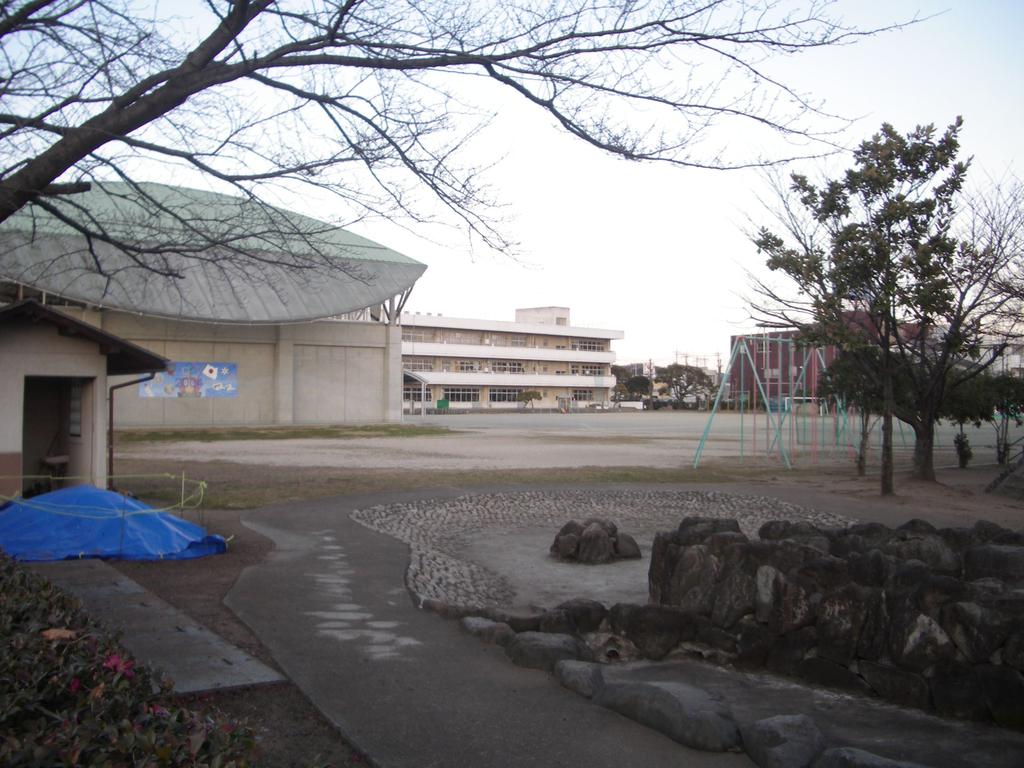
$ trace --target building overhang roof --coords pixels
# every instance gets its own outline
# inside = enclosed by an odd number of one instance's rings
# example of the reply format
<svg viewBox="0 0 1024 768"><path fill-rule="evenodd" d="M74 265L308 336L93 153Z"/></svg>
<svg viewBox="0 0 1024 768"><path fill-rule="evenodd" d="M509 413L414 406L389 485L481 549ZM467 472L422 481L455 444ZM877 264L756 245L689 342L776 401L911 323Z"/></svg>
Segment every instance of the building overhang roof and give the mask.
<svg viewBox="0 0 1024 768"><path fill-rule="evenodd" d="M46 323L56 327L58 333L67 337L80 338L97 343L100 353L106 356L108 376L159 372L167 369L169 361L133 343L69 316L34 300L30 299L0 307L0 326L21 321L32 323Z"/></svg>
<svg viewBox="0 0 1024 768"><path fill-rule="evenodd" d="M0 225L0 278L87 305L167 318L226 323L276 323L304 322L340 315L378 305L409 290L427 266L372 241L315 219L243 198L159 184L102 183L85 193L49 198L46 202L58 215L30 203ZM70 221L87 221L90 231L104 233L104 237L86 238Z"/></svg>

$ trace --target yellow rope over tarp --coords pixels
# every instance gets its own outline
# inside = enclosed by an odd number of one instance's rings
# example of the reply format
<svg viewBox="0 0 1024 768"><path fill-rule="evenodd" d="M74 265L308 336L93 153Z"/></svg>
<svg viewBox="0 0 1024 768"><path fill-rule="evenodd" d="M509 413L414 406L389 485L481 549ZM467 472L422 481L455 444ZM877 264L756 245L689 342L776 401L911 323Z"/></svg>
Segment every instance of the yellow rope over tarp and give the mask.
<svg viewBox="0 0 1024 768"><path fill-rule="evenodd" d="M124 475L112 476L111 480L140 479L164 479L173 480L181 485L181 497L177 503L162 507L139 510L120 510L122 517L153 514L178 510L195 509L200 506L204 498L207 485L206 481L189 479L184 476L165 473L146 475ZM0 493L0 502L18 501L21 506L43 512L70 517L76 517L90 519L109 516L110 508L79 506L76 511L55 508L45 503L34 502L35 497L24 499L20 495L8 496ZM50 476L38 475L36 476L2 476L0 479L50 479ZM70 480L90 480L85 477L57 477L63 484ZM125 494L121 494L125 499L132 498ZM88 514L90 512L102 514Z"/></svg>

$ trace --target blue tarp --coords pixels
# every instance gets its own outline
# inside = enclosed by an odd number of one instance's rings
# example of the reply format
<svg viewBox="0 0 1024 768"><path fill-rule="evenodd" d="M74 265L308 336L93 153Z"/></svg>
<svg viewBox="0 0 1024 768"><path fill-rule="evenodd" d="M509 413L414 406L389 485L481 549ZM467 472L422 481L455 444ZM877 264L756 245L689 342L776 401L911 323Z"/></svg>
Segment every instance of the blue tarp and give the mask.
<svg viewBox="0 0 1024 768"><path fill-rule="evenodd" d="M121 494L86 485L62 489L23 500L15 499L0 506L0 548L8 555L20 561L47 561L83 558L105 558L135 560L188 559L225 552L226 544L221 536L209 535L199 526Z"/></svg>

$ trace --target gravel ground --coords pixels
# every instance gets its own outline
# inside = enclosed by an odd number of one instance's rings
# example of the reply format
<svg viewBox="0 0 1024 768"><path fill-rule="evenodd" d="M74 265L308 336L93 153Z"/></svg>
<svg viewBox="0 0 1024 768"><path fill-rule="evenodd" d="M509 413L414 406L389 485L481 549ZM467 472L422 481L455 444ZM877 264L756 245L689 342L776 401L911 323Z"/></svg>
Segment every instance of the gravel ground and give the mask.
<svg viewBox="0 0 1024 768"><path fill-rule="evenodd" d="M772 497L700 491L625 491L583 490L575 491L539 491L469 495L451 499L373 507L351 513L355 521L410 544L410 561L406 578L408 587L419 600L430 598L458 606L518 605L517 592L532 594L537 587L531 563L522 563L517 548L491 548L487 563L474 562L470 553L474 539L484 535L493 540L546 526L553 535L567 520L602 516L637 538L647 553L655 531L675 528L683 517L693 515L737 519L743 532L754 538L762 524L774 519L805 520L824 527L849 524L849 518L792 504ZM568 566L578 574L608 573L607 568ZM635 578L634 569L619 569L622 578ZM548 557L545 549L537 553L538 562ZM577 583L574 588L584 589L595 584ZM601 594L575 594L600 599Z"/></svg>

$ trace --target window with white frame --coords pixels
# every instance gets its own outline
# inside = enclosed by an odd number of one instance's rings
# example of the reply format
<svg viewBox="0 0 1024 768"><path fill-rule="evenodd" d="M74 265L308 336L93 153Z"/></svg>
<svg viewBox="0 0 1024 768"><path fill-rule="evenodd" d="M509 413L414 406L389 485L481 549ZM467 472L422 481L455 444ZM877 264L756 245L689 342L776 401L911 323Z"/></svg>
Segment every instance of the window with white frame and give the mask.
<svg viewBox="0 0 1024 768"><path fill-rule="evenodd" d="M444 398L450 402L480 402L480 391L479 387L444 387Z"/></svg>
<svg viewBox="0 0 1024 768"><path fill-rule="evenodd" d="M489 402L516 402L520 394L523 390L517 387L491 387L489 390Z"/></svg>
<svg viewBox="0 0 1024 768"><path fill-rule="evenodd" d="M572 364L571 368L573 375L598 376L603 375L604 371L602 365Z"/></svg>
<svg viewBox="0 0 1024 768"><path fill-rule="evenodd" d="M491 370L496 373L513 373L520 374L525 372L525 366L522 361L500 360L496 360L491 362Z"/></svg>
<svg viewBox="0 0 1024 768"><path fill-rule="evenodd" d="M403 327L402 332L402 340L413 342L428 342L433 341L433 331L415 327Z"/></svg>
<svg viewBox="0 0 1024 768"><path fill-rule="evenodd" d="M594 389L572 389L572 400L575 402L586 402L593 401L594 397Z"/></svg>
<svg viewBox="0 0 1024 768"><path fill-rule="evenodd" d="M477 360L460 360L458 363L458 372L478 372L480 369L480 362Z"/></svg>
<svg viewBox="0 0 1024 768"><path fill-rule="evenodd" d="M424 398L424 393L422 387L415 385L408 385L403 388L403 400L407 401L422 402ZM426 388L426 393L428 400L430 395L430 389Z"/></svg>
<svg viewBox="0 0 1024 768"><path fill-rule="evenodd" d="M524 335L513 335L508 336L508 342L509 346L516 347L527 347L527 337Z"/></svg>
<svg viewBox="0 0 1024 768"><path fill-rule="evenodd" d="M574 339L571 346L573 350L584 351L605 351L605 349L603 341L595 339Z"/></svg>
<svg viewBox="0 0 1024 768"><path fill-rule="evenodd" d="M477 345L481 345L482 341L482 333L477 331L446 330L443 337L445 343Z"/></svg>
<svg viewBox="0 0 1024 768"><path fill-rule="evenodd" d="M404 358L403 365L406 370L415 371L433 371L434 367L433 360L429 358Z"/></svg>

